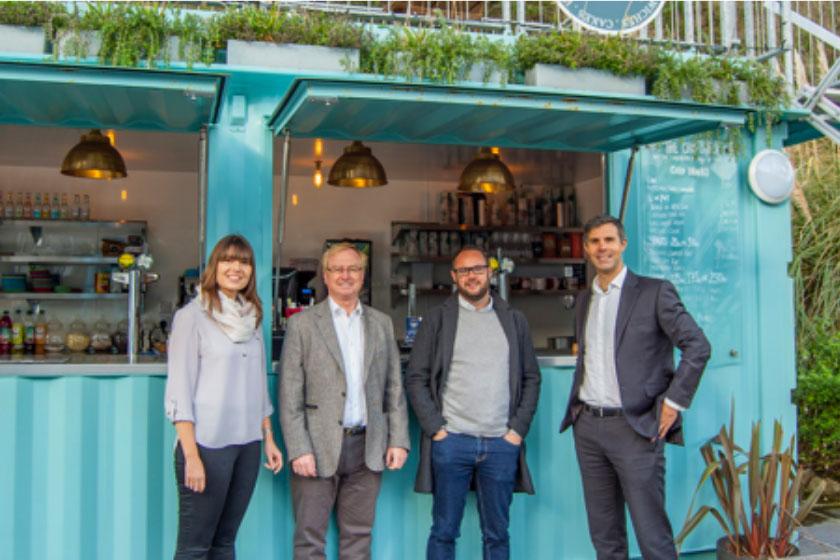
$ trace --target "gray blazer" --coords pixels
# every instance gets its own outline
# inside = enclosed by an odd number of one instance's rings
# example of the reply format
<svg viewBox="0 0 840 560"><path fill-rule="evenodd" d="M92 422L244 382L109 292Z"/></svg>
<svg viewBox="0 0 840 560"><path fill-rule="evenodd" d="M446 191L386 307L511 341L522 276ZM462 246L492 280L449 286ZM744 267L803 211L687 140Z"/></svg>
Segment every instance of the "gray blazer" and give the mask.
<svg viewBox="0 0 840 560"><path fill-rule="evenodd" d="M445 387L452 359L458 322L459 305L457 295L452 295L441 305L431 310L424 318L417 333L406 375L406 390L422 430L420 442L420 458L414 491L426 493L433 492L433 473L431 455L431 437L446 423L442 414L442 394ZM538 403L541 376L527 321L522 313L508 306L506 302L494 294L494 309L508 341L509 347L509 371L510 397L508 426L524 438L521 446L515 486L515 491L533 494L534 488L526 460L524 439L528 432Z"/></svg>
<svg viewBox="0 0 840 560"><path fill-rule="evenodd" d="M690 405L711 352L711 347L703 332L683 305L673 285L669 281L635 275L629 269L621 292L615 330L615 354L616 370L624 415L637 433L649 439L657 435L661 403L665 397L686 408ZM574 423L583 406L578 396L584 373L585 336L591 290L585 290L578 299L576 318L576 332L579 348L574 378L565 416L560 428L561 433ZM668 443L683 444L681 417L679 417L665 438ZM682 351L678 367L674 363L674 347Z"/></svg>
<svg viewBox="0 0 840 560"><path fill-rule="evenodd" d="M327 299L313 307L290 318L284 341L278 399L280 422L289 461L311 452L315 455L318 477L333 476L337 469L342 441L346 385L342 356ZM365 461L370 470L382 472L387 447L409 448L407 406L402 385L399 353L390 316L364 305L362 315L364 323L364 366L367 419Z"/></svg>

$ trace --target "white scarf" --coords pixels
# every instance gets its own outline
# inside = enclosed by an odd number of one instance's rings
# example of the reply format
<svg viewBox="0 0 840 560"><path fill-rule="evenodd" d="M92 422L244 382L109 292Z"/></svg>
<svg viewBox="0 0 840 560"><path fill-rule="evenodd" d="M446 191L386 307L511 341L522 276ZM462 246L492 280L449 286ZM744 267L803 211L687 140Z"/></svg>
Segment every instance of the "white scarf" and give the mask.
<svg viewBox="0 0 840 560"><path fill-rule="evenodd" d="M199 291L199 300L202 307L234 343L246 342L254 336L256 328L256 309L252 303L239 296L235 300L228 297L219 290L218 294L221 304L221 311L211 308L210 303L203 293Z"/></svg>

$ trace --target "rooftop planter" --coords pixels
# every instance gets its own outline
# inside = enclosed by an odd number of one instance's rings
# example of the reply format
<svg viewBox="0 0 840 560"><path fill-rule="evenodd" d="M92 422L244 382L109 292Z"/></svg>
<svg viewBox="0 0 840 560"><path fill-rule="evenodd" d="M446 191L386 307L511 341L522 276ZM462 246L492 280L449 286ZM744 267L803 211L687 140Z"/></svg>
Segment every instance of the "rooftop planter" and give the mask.
<svg viewBox="0 0 840 560"><path fill-rule="evenodd" d="M45 28L49 29L50 22L55 15L64 13L65 9L63 4L59 3L27 2L0 2L0 52L10 52L32 54L44 54L47 36L45 32Z"/></svg>
<svg viewBox="0 0 840 560"><path fill-rule="evenodd" d="M259 66L299 70L340 71L359 66L359 52L366 34L362 28L352 23L348 18L335 14L299 12L283 10L275 5L267 9L250 6L243 8L231 8L212 19L209 24L209 35L215 48L225 53L225 59L228 64L242 66Z"/></svg>

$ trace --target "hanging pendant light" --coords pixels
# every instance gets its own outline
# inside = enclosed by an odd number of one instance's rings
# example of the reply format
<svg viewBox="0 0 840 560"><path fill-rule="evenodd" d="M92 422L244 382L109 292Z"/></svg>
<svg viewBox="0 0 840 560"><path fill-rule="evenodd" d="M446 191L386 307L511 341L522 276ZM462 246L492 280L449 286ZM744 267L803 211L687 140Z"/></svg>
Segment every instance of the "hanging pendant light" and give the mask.
<svg viewBox="0 0 840 560"><path fill-rule="evenodd" d="M513 177L509 169L491 149L482 147L477 157L464 168L459 180L458 190L462 192L491 194L512 191L515 187Z"/></svg>
<svg viewBox="0 0 840 560"><path fill-rule="evenodd" d="M127 177L127 170L123 159L119 152L112 146L108 137L102 135L99 129L93 129L87 134L82 135L80 142L73 147L66 155L61 167L61 173L69 176L94 179L115 179Z"/></svg>
<svg viewBox="0 0 840 560"><path fill-rule="evenodd" d="M353 141L350 146L344 147L344 152L332 166L327 180L328 184L338 187L365 188L382 186L387 184L386 172L380 162L373 156L370 148L366 147L359 141Z"/></svg>

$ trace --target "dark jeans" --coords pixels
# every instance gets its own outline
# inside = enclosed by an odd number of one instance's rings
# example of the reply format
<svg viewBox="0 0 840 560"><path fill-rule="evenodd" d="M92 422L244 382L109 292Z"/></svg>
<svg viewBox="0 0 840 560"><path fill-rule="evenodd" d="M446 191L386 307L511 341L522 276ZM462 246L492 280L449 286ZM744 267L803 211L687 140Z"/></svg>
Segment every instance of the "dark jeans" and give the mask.
<svg viewBox="0 0 840 560"><path fill-rule="evenodd" d="M432 560L454 560L456 539L460 536L460 527L471 480L475 479L475 487L483 541L483 559L488 560L509 559L509 510L512 500L520 448L499 437L487 438L451 433L442 440L432 442L433 486L433 523L427 547L427 559Z"/></svg>
<svg viewBox="0 0 840 560"><path fill-rule="evenodd" d="M198 445L199 453L205 469L206 483L204 493L195 493L184 485L185 461L180 443L175 447L175 471L179 495L179 527L175 560L199 559L214 560L233 560L235 556L234 546L237 532L253 492L260 463L261 441L257 441L242 445L233 445L217 449L208 448Z"/></svg>
<svg viewBox="0 0 840 560"><path fill-rule="evenodd" d="M625 510L627 506L642 555L645 560L677 560L677 555L670 524L665 509L665 480L664 440L651 441L637 433L628 423L625 416L597 417L583 410L574 424L574 438L582 479L590 535L599 560L626 560L628 556Z"/></svg>

